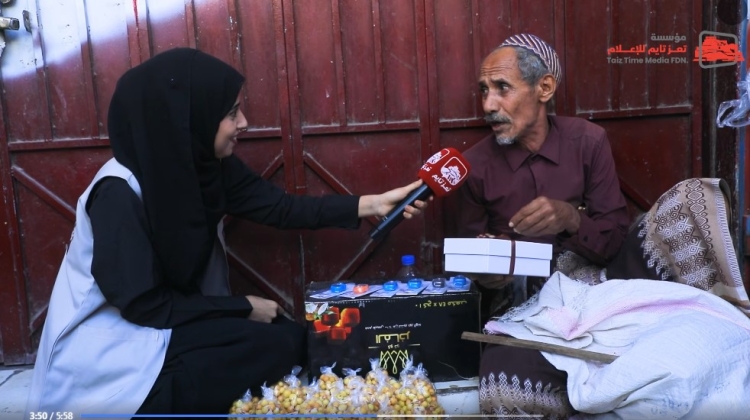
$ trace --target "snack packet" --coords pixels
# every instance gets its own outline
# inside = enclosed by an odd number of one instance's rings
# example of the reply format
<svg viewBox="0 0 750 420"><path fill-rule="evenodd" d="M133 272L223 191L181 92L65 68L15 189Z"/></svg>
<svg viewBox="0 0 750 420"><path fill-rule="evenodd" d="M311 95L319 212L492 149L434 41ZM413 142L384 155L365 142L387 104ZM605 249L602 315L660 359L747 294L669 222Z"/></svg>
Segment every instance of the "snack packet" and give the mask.
<svg viewBox="0 0 750 420"><path fill-rule="evenodd" d="M273 394L282 414L294 414L298 413L299 408L307 397L306 392L301 385L301 381L297 376L302 369L300 366L294 366L291 374L286 376L273 387Z"/></svg>
<svg viewBox="0 0 750 420"><path fill-rule="evenodd" d="M250 414L255 414L259 415L264 414L281 414L281 409L278 404L272 387L267 387L265 383L261 386L262 398L257 402L254 413L247 413Z"/></svg>
<svg viewBox="0 0 750 420"><path fill-rule="evenodd" d="M416 390L412 381L414 368L413 363L413 358L409 357L405 363L404 367L399 375L399 381L400 387L394 391L394 396L390 401L395 414L406 415L414 414L414 405L416 394Z"/></svg>
<svg viewBox="0 0 750 420"><path fill-rule="evenodd" d="M331 366L324 366L320 368L321 374L318 383L321 391L326 391L330 393L340 387L343 387L343 382L340 377L333 372L333 368L335 367L336 363Z"/></svg>
<svg viewBox="0 0 750 420"><path fill-rule="evenodd" d="M343 381L339 380L335 382L334 388L330 390L330 395L331 395L327 409L325 414L335 415L340 416L346 414L353 414L355 411L354 402L352 398L352 390L351 390L344 386Z"/></svg>
<svg viewBox="0 0 750 420"><path fill-rule="evenodd" d="M343 379L343 383L346 388L353 390L362 387L365 383L365 378L358 376L358 372L362 369L357 369L343 368L342 372L345 376Z"/></svg>
<svg viewBox="0 0 750 420"><path fill-rule="evenodd" d="M428 378L426 370L421 363L415 367L411 358L407 361L407 365L401 373L402 391L399 396L399 401L406 401L405 406L411 409L411 414L431 414L436 415L441 414L445 414L445 410L441 407L437 399L437 393L433 384Z"/></svg>
<svg viewBox="0 0 750 420"><path fill-rule="evenodd" d="M378 399L376 387L369 385L364 382L364 377L361 382L356 382L356 386L351 391L352 413L361 415L370 414L376 414L380 413L381 407Z"/></svg>
<svg viewBox="0 0 750 420"><path fill-rule="evenodd" d="M377 386L378 388L385 385L390 387L394 390L400 388L401 384L399 380L389 375L388 371L380 366L380 361L376 358L370 359L371 369L366 376L366 382Z"/></svg>
<svg viewBox="0 0 750 420"><path fill-rule="evenodd" d="M229 414L250 414L255 412L258 401L259 402L260 398L252 396L251 391L248 389L244 395L239 399L234 401L230 410ZM238 417L233 419L239 420L244 417Z"/></svg>
<svg viewBox="0 0 750 420"><path fill-rule="evenodd" d="M299 414L310 414L318 416L324 414L328 405L330 397L330 393L327 391L321 391L318 380L314 379L307 387L303 387L305 394L305 399L298 408Z"/></svg>

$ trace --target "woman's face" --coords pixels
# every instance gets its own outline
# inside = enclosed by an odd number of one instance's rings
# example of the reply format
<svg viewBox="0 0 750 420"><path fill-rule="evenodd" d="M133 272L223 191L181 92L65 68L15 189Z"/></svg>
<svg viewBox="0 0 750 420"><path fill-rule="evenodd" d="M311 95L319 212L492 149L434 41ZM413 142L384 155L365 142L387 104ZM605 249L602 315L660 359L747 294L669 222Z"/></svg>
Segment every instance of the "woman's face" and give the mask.
<svg viewBox="0 0 750 420"><path fill-rule="evenodd" d="M215 152L215 156L220 159L225 158L231 155L234 147L237 143L237 136L240 131L244 131L248 126L246 118L239 109L239 96L233 107L220 123L214 142Z"/></svg>

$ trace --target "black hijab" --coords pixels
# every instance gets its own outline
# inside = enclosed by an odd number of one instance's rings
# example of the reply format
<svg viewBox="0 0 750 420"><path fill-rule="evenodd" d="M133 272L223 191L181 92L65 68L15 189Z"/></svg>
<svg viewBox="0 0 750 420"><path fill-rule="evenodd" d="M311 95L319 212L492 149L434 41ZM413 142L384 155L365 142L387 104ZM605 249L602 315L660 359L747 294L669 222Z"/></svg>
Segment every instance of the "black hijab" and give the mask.
<svg viewBox="0 0 750 420"><path fill-rule="evenodd" d="M140 185L154 249L162 274L169 284L185 293L198 292L200 281L215 243L217 226L225 211L225 197L222 182L222 162L214 155L214 140L220 123L233 106L245 78L229 65L207 54L188 48L178 48L159 54L126 72L118 82L109 108L108 129L114 157L134 174Z"/></svg>

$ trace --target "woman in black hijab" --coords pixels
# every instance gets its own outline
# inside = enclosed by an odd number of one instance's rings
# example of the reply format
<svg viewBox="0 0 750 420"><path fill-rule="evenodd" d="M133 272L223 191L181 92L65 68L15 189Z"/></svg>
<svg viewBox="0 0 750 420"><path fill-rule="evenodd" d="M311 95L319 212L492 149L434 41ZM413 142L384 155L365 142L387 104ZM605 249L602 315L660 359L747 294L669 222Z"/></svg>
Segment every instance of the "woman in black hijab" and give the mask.
<svg viewBox="0 0 750 420"><path fill-rule="evenodd" d="M281 379L296 364L303 363L306 329L278 314L277 303L254 296L230 296L226 263L218 225L226 213L278 228L358 227L360 217L386 214L420 182L378 195L313 197L289 195L249 170L232 152L237 134L248 126L237 101L244 78L230 66L213 57L193 49L181 48L162 53L125 73L118 83L109 108L109 131L114 159L105 165L79 201L76 229L55 286L39 351L29 408L35 410L46 407L109 410L144 413L227 413L232 402L247 389ZM69 378L80 358L76 353L86 346L94 361L75 381ZM419 214L425 202L408 208L406 218Z"/></svg>

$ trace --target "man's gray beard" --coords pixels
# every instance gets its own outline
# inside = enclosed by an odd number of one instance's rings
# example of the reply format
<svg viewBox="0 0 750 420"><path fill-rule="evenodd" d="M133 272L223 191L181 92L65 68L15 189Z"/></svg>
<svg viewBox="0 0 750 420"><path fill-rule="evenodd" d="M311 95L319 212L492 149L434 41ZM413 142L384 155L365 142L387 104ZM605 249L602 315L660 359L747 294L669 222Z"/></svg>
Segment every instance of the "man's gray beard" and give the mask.
<svg viewBox="0 0 750 420"><path fill-rule="evenodd" d="M501 146L506 146L514 144L516 142L516 138L514 137L510 137L496 136L496 142Z"/></svg>

